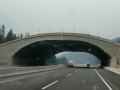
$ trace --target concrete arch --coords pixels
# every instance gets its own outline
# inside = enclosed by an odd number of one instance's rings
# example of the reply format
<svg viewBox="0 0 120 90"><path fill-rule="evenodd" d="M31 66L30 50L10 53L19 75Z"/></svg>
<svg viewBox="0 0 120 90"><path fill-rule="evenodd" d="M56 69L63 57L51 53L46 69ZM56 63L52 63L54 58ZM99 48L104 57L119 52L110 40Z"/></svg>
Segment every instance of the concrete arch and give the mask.
<svg viewBox="0 0 120 90"><path fill-rule="evenodd" d="M18 51L13 55L13 64L18 65L47 65L47 62L48 58L49 58L58 53L67 51L78 52L86 52L91 54L95 56L99 59L101 60L101 62L102 66L109 65L109 61L111 58L109 55L100 48L90 43L81 41L77 41L65 40L66 41L62 40L46 40L44 41L39 41L28 45L24 47Z"/></svg>
<svg viewBox="0 0 120 90"><path fill-rule="evenodd" d="M120 45L117 44L109 40L102 38L90 35L83 34L77 33L44 33L46 34L41 34L35 35L28 37L16 40L3 44L0 45L0 56L1 60L0 61L7 64L8 65L12 65L12 56L18 51L22 48L32 43L40 41L49 40L59 40L57 41L61 40L64 41L68 40L75 41L81 41L90 43L100 48L101 50L106 51L106 52L111 58L109 66L111 66L115 67L117 64L118 66L117 61L117 57L119 60L120 50Z"/></svg>

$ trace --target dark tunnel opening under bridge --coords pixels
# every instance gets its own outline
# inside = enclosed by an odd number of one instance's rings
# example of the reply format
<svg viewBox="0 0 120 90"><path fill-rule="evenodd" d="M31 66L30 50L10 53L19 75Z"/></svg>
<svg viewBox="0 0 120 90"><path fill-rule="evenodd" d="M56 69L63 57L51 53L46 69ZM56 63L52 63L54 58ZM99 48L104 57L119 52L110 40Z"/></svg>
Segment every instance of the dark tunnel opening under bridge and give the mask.
<svg viewBox="0 0 120 90"><path fill-rule="evenodd" d="M67 51L76 52L86 52L91 54L98 58L101 62L101 66L108 66L111 58L105 51L100 48L99 47L87 42L80 41L64 40L47 40L43 41L39 41L34 43L32 43L22 48L13 55L12 59L12 63L13 65L24 66L22 65L27 66L43 66L47 65L47 63L48 59L58 53Z"/></svg>

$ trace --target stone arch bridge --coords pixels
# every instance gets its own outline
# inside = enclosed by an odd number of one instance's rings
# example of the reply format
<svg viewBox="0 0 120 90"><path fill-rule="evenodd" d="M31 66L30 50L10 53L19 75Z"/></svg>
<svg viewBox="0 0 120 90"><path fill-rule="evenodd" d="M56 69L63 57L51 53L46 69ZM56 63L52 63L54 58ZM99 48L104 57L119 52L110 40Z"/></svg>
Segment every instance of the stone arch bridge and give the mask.
<svg viewBox="0 0 120 90"><path fill-rule="evenodd" d="M99 59L101 60L101 65L104 66L118 67L119 65L120 47L118 44L111 41L107 39L102 38L86 34L74 33L46 33L44 34L40 34L34 35L20 39L5 43L0 45L0 63L3 63L7 65L43 65L47 65L47 60L52 56L60 52L67 51L71 51L76 52L74 51L82 52L86 52L91 54L95 56Z"/></svg>

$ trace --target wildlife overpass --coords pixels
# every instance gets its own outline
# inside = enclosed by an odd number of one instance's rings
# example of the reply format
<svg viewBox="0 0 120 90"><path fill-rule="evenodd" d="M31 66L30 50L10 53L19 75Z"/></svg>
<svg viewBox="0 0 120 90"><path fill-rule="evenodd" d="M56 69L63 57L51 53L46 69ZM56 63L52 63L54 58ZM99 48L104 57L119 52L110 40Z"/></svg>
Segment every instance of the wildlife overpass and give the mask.
<svg viewBox="0 0 120 90"><path fill-rule="evenodd" d="M54 55L58 53L66 51L79 52L86 52L91 54L95 56L101 61L101 65L104 66L118 67L119 66L120 56L120 45L107 39L101 38L99 37L86 34L76 33L46 33L44 34L40 34L34 35L27 37L19 39L5 43L0 45L0 63L3 63L10 66L11 65L16 65L20 66L22 65L41 66L46 65L48 64L47 60Z"/></svg>

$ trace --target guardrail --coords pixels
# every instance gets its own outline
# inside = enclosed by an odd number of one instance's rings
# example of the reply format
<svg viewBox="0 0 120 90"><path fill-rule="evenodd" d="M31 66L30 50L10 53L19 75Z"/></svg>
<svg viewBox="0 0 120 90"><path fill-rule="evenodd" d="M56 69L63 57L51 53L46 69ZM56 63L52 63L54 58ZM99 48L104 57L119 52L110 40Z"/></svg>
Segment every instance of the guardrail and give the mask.
<svg viewBox="0 0 120 90"><path fill-rule="evenodd" d="M0 77L4 77L9 76L17 75L30 73L37 72L50 70L64 68L68 66L62 65L52 65L50 66L41 66L27 67L16 67L2 68L0 70Z"/></svg>

